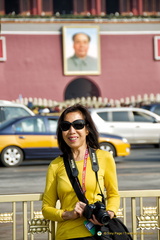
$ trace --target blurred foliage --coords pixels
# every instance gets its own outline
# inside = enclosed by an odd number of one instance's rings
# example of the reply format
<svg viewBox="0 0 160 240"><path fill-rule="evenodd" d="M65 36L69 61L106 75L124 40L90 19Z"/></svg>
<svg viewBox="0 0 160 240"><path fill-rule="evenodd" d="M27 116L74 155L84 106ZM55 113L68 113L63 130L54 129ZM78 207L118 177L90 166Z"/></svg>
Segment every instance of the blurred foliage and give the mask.
<svg viewBox="0 0 160 240"><path fill-rule="evenodd" d="M0 18L7 18L18 19L16 18L23 19L56 19L76 19L106 19L110 20L115 19L119 20L128 19L135 19L139 20L148 19L160 19L160 15L146 15L148 14L140 15L136 16L131 13L127 15L121 15L118 13L106 15L92 15L88 13L87 15L81 15L65 14L61 14L57 13L54 15L43 15L45 16L39 15L31 15L27 16L21 15L17 15L13 13L13 14L4 15L0 15Z"/></svg>

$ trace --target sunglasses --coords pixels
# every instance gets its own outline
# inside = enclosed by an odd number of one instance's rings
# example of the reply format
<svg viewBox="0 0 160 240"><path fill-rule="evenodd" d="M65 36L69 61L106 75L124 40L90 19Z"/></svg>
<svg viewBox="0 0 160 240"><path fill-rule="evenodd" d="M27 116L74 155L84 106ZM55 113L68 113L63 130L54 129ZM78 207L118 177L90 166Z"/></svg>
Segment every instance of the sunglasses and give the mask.
<svg viewBox="0 0 160 240"><path fill-rule="evenodd" d="M64 121L60 123L60 127L62 131L66 131L70 129L70 128L72 125L74 129L79 130L83 129L85 125L86 125L85 120L79 119L80 120L76 120L72 122Z"/></svg>

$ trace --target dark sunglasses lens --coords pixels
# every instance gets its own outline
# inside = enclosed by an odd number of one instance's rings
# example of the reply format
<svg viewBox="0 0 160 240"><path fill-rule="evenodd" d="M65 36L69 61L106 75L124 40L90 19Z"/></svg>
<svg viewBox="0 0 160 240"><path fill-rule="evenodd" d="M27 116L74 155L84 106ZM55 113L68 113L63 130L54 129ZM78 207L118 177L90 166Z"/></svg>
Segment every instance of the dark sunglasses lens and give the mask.
<svg viewBox="0 0 160 240"><path fill-rule="evenodd" d="M83 123L73 123L73 127L78 130L83 129L85 124Z"/></svg>
<svg viewBox="0 0 160 240"><path fill-rule="evenodd" d="M66 131L69 130L71 124L68 122L63 122L62 121L61 126L62 131Z"/></svg>
<svg viewBox="0 0 160 240"><path fill-rule="evenodd" d="M85 121L83 120L77 120L73 122L72 125L75 129L79 130L84 128L85 124Z"/></svg>

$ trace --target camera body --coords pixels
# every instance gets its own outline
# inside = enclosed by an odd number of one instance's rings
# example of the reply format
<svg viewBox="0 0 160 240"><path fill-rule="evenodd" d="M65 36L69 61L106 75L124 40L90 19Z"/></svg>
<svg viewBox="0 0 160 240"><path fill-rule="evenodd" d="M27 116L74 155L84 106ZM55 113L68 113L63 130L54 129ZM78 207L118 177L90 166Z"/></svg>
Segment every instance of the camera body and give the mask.
<svg viewBox="0 0 160 240"><path fill-rule="evenodd" d="M102 202L98 201L93 204L87 204L84 209L83 216L87 218L87 219L91 219L93 214L94 216L95 214L95 217L98 221L99 222L106 225L106 223L107 225L110 219L110 215L107 212L105 206Z"/></svg>

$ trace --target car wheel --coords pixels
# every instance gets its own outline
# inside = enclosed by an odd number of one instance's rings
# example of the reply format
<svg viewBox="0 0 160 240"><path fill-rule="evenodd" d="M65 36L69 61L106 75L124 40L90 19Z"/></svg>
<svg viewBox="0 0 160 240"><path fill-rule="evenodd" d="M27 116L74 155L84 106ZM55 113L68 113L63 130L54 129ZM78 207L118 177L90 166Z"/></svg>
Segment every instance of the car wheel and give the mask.
<svg viewBox="0 0 160 240"><path fill-rule="evenodd" d="M24 157L23 153L21 149L15 146L11 146L7 147L2 151L1 156L1 161L4 166L8 167L12 167L20 165L22 162Z"/></svg>
<svg viewBox="0 0 160 240"><path fill-rule="evenodd" d="M100 149L107 151L111 153L112 153L113 157L116 157L116 151L113 145L109 143L105 142L101 142L103 143L100 143Z"/></svg>

